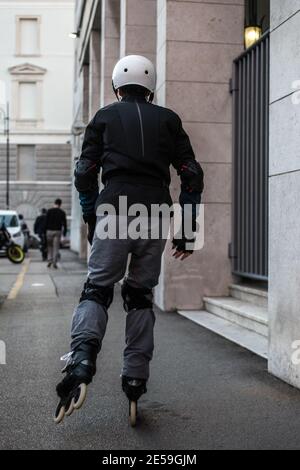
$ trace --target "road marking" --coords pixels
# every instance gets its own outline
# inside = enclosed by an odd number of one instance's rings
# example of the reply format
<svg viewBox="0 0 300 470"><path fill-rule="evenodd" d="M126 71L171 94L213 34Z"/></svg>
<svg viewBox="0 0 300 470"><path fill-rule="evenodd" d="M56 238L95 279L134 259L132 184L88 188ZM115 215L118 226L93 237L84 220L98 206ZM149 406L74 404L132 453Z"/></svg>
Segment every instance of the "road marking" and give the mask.
<svg viewBox="0 0 300 470"><path fill-rule="evenodd" d="M25 275L29 267L30 261L30 259L26 259L22 268L16 279L15 283L10 291L10 292L7 298L9 300L15 300L19 292L23 285L24 281Z"/></svg>

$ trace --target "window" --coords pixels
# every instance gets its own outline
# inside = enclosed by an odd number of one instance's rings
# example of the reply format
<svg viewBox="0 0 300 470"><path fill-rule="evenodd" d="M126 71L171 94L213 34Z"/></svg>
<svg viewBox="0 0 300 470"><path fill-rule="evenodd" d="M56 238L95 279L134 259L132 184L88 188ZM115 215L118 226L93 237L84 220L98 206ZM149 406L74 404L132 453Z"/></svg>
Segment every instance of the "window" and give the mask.
<svg viewBox="0 0 300 470"><path fill-rule="evenodd" d="M18 175L18 180L25 181L30 181L35 180L35 170L36 166L35 161L35 146L29 145L18 145L18 163L17 168L18 172L17 177Z"/></svg>
<svg viewBox="0 0 300 470"><path fill-rule="evenodd" d="M33 121L37 119L37 84L34 82L19 82L19 119L24 120L31 120Z"/></svg>
<svg viewBox="0 0 300 470"><path fill-rule="evenodd" d="M11 89L12 98L11 115L13 126L17 128L41 128L43 125L42 93L43 81L43 77L48 70L29 63L24 63L9 68L9 71L12 77L12 91Z"/></svg>
<svg viewBox="0 0 300 470"><path fill-rule="evenodd" d="M0 215L0 228L3 224L4 223L6 227L15 228L19 226L19 222L17 216L15 215Z"/></svg>
<svg viewBox="0 0 300 470"><path fill-rule="evenodd" d="M39 55L40 51L40 21L39 17L33 17L28 16L24 17L17 17L16 44L16 51L17 55L28 56L34 56Z"/></svg>

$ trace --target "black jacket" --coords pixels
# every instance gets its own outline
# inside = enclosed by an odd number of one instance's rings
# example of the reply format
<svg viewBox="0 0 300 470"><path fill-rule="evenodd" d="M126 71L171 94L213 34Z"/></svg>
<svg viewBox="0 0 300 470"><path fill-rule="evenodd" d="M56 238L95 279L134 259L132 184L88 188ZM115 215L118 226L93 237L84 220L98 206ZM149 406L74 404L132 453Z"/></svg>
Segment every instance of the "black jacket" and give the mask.
<svg viewBox="0 0 300 470"><path fill-rule="evenodd" d="M169 191L170 177L170 164L179 172L183 164L196 159L188 136L183 129L179 116L171 110L149 103L142 97L127 96L120 102L114 103L99 110L87 127L82 148L80 159L87 159L96 162L97 172L102 168L102 181L105 187L97 198L96 207L103 203L109 203L117 207L119 195L124 195L128 196L128 204L142 203L149 207L153 204L172 203ZM91 204L95 205L96 191L93 196L89 194L80 194L80 200L84 213L91 212Z"/></svg>
<svg viewBox="0 0 300 470"><path fill-rule="evenodd" d="M42 214L36 218L34 225L34 233L40 235L45 234L46 232L46 228L47 216L46 214Z"/></svg>
<svg viewBox="0 0 300 470"><path fill-rule="evenodd" d="M67 225L66 216L65 212L61 209L57 207L53 207L47 211L46 226L46 230L54 231L58 231L63 230L63 234L65 237L67 230Z"/></svg>

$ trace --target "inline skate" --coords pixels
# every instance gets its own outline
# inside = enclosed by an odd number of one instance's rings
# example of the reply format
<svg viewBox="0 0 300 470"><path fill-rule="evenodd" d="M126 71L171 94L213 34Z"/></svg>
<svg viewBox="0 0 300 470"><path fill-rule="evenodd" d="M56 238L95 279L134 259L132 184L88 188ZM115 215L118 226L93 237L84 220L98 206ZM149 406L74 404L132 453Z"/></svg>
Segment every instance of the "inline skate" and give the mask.
<svg viewBox="0 0 300 470"><path fill-rule="evenodd" d="M54 421L57 425L63 420L65 416L70 416L74 410L79 410L83 404L85 400L87 392L87 385L91 383L92 379L96 372L96 367L97 349L94 344L82 343L73 351L62 358L67 362L61 373L66 373L66 375L62 381L57 385L56 390L60 400L55 413Z"/></svg>
<svg viewBox="0 0 300 470"><path fill-rule="evenodd" d="M138 410L138 400L141 396L143 394L147 392L146 383L145 379L134 378L122 376L122 388L127 397L129 401L129 419L131 427L135 427L137 418Z"/></svg>

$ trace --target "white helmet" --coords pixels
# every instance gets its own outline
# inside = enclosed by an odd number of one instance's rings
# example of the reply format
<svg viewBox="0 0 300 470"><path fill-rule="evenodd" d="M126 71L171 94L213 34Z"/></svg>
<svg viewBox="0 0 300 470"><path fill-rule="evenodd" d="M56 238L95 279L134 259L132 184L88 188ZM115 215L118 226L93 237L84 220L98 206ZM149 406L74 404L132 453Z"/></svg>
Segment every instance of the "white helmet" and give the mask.
<svg viewBox="0 0 300 470"><path fill-rule="evenodd" d="M150 60L142 56L136 55L128 55L119 60L115 66L113 71L112 78L113 87L115 91L121 87L128 85L138 85L144 87L152 93L154 93L156 86L156 74L154 66Z"/></svg>

